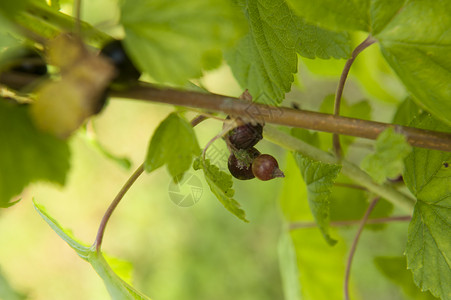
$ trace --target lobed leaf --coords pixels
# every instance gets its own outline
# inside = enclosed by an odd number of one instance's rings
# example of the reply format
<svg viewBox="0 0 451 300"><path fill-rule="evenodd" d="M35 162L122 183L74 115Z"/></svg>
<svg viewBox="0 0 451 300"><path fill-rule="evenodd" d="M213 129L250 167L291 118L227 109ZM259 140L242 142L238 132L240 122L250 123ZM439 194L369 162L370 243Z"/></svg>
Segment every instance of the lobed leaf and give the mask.
<svg viewBox="0 0 451 300"><path fill-rule="evenodd" d="M38 131L33 124L29 116L29 107L24 105L15 105L7 103L5 99L0 98L0 140L2 144L0 148L0 207L4 207L11 206L9 202L12 197L18 195L29 183L42 180L64 185L66 180L66 176L69 169L69 160L70 156L69 147L67 143L48 134Z"/></svg>
<svg viewBox="0 0 451 300"><path fill-rule="evenodd" d="M221 60L221 49L231 47L242 34L240 27L241 22L238 11L227 0L196 0L192 1L178 0L167 1L163 0L150 1L144 0L126 0L121 2L121 21L126 34L124 41L126 50L140 69L146 72L154 79L159 82L166 82L178 84L183 84L190 78L200 77L202 68L205 66L209 69Z"/></svg>
<svg viewBox="0 0 451 300"><path fill-rule="evenodd" d="M240 205L233 197L234 195L232 176L222 171L216 166L210 163L210 162L207 158L204 162L200 157L194 161L193 168L196 170L202 169L204 173L205 178L211 190L216 197L224 206L228 210L233 214L243 221L248 222L246 218L245 213L240 207Z"/></svg>
<svg viewBox="0 0 451 300"><path fill-rule="evenodd" d="M312 2L307 0L288 0L298 14L307 20L335 30L359 30L368 32L379 41L382 52L387 61L413 95L416 102L447 124L451 124L451 84L451 61L448 56L451 51L451 33L449 29L451 25L451 1L397 0L393 1L383 0L347 0L343 1L325 0Z"/></svg>
<svg viewBox="0 0 451 300"><path fill-rule="evenodd" d="M166 164L169 172L176 182L190 167L192 162L193 156L199 155L200 149L195 133L191 125L184 119L175 113L171 113L158 127L154 133L149 145L144 165L147 172L151 172Z"/></svg>
<svg viewBox="0 0 451 300"><path fill-rule="evenodd" d="M293 74L297 72L297 52L304 56L311 58L328 58L332 57L339 58L348 57L350 52L349 39L348 34L328 31L318 27L308 24L302 19L294 15L284 0L260 0L256 1L241 1L249 26L249 32L238 44L236 48L225 57L230 65L235 76L242 87L248 89L255 102L273 105L280 104L284 97L285 93L291 89L291 85L294 79Z"/></svg>
<svg viewBox="0 0 451 300"><path fill-rule="evenodd" d="M390 127L383 131L378 137L375 144L375 152L368 155L361 161L361 168L367 172L377 183L381 184L388 178L395 178L403 172L404 166L404 158L411 152L412 148L407 142L406 137L403 135L395 132L393 128Z"/></svg>
<svg viewBox="0 0 451 300"><path fill-rule="evenodd" d="M307 186L307 196L310 209L318 226L327 242L331 245L335 244L336 240L332 239L329 234L330 208L330 204L329 197L334 183L341 169L341 166L314 161L304 156L297 152L294 152L295 159Z"/></svg>
<svg viewBox="0 0 451 300"><path fill-rule="evenodd" d="M94 246L88 246L84 245L75 239L71 233L66 229L62 228L60 224L45 211L44 207L34 202L35 209L54 231L83 259L90 263L99 276L101 277L112 299L118 300L127 299L149 299L148 297L140 293L120 278L113 270L100 252L97 252Z"/></svg>
<svg viewBox="0 0 451 300"><path fill-rule="evenodd" d="M444 299L451 299L451 244L449 240L451 232L451 153L415 148L405 161L404 179L407 186L417 199L412 220L409 226L406 253L408 268L412 270L415 283L423 290L428 290L435 296ZM423 114L416 119L413 125L420 128L451 132L450 128L435 120L429 115Z"/></svg>

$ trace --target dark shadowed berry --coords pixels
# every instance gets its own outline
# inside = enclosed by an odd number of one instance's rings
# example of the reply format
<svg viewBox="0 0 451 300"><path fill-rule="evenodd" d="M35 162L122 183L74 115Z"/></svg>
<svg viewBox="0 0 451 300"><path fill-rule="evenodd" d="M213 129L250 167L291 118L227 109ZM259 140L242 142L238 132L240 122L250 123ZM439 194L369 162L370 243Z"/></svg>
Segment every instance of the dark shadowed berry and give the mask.
<svg viewBox="0 0 451 300"><path fill-rule="evenodd" d="M283 172L279 169L277 160L272 156L267 154L263 154L254 159L252 166L252 171L255 177L261 180L265 181L279 177L284 177Z"/></svg>
<svg viewBox="0 0 451 300"><path fill-rule="evenodd" d="M261 154L256 148L249 148L251 149L241 151L235 155L234 153L230 154L228 161L228 168L232 176L238 179L243 180L247 180L251 179L255 177L252 171L252 161Z"/></svg>
<svg viewBox="0 0 451 300"><path fill-rule="evenodd" d="M262 139L263 127L260 123L255 125L249 123L241 125L229 131L226 135L226 140L236 149L248 149L254 146Z"/></svg>
<svg viewBox="0 0 451 300"><path fill-rule="evenodd" d="M35 51L29 50L26 54L18 59L13 65L11 69L12 71L17 72L33 75L37 75L41 76L47 74L47 67L46 63L42 57Z"/></svg>
<svg viewBox="0 0 451 300"><path fill-rule="evenodd" d="M118 73L113 81L120 83L130 82L138 80L141 74L135 66L127 55L120 40L113 40L104 46L101 51L101 54L110 59L115 66Z"/></svg>

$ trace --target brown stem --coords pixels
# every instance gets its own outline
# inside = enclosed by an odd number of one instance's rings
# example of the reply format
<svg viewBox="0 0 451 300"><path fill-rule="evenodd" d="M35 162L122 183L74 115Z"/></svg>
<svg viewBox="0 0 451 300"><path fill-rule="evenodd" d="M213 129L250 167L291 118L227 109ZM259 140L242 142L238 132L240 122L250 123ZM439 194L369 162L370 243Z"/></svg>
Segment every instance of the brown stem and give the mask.
<svg viewBox="0 0 451 300"><path fill-rule="evenodd" d="M190 123L191 123L191 126L194 127L198 125L200 123L207 119L208 119L208 117L204 115L201 114L197 116L192 119Z"/></svg>
<svg viewBox="0 0 451 300"><path fill-rule="evenodd" d="M342 72L336 92L335 96L334 111L334 115L337 116L340 114L340 109L342 96L346 80L348 76L351 67L358 54L371 45L377 41L370 35L360 44L354 49L350 57L347 61ZM333 135L333 145L334 151L337 157L341 157L342 153L339 136L336 132Z"/></svg>
<svg viewBox="0 0 451 300"><path fill-rule="evenodd" d="M105 213L99 226L95 242L94 243L97 252L100 252L102 242L106 226L112 214L126 193L143 172L144 170L144 164L141 164L130 177L127 181L123 186L110 205Z"/></svg>
<svg viewBox="0 0 451 300"><path fill-rule="evenodd" d="M411 220L410 214L405 216L398 216L382 218L376 218L367 220L366 224L383 224L397 222L406 222ZM310 228L314 228L318 225L314 222L294 222L289 225L289 230L296 230ZM355 225L360 223L362 220L346 220L344 221L334 221L330 222L330 226L335 227L342 227Z"/></svg>
<svg viewBox="0 0 451 300"><path fill-rule="evenodd" d="M123 91L112 91L110 96L115 97L145 101L157 102L197 109L203 109L207 111L220 112L230 115L238 116L245 121L256 121L260 123L269 123L302 128L370 139L376 139L381 132L390 127L395 129L395 131L406 136L408 142L413 146L451 152L451 134L449 133L424 130L410 127L338 116L284 107L278 107L252 103L235 98L216 94L201 93L192 91L185 91L169 88L165 88L145 83L142 83ZM2 73L0 77L0 83L12 82L9 73Z"/></svg>
<svg viewBox="0 0 451 300"><path fill-rule="evenodd" d="M380 198L378 197L373 199L366 211L364 216L362 219L358 230L353 241L347 262L345 274L344 287L344 294L345 300L349 300L349 281L350 273L352 262L356 249L361 234L370 214L379 200Z"/></svg>
<svg viewBox="0 0 451 300"><path fill-rule="evenodd" d="M406 136L408 142L414 146L451 152L451 134L443 132L438 132L391 124L357 119L290 108L251 103L236 98L215 94L202 93L191 91L183 91L175 89L158 87L148 84L142 84L125 91L113 91L111 95L115 97L157 102L194 108L201 108L209 111L220 112L230 115L238 116L246 122L255 121L259 123L270 123L340 134L372 139L376 139L381 132L390 127L394 128L395 131Z"/></svg>

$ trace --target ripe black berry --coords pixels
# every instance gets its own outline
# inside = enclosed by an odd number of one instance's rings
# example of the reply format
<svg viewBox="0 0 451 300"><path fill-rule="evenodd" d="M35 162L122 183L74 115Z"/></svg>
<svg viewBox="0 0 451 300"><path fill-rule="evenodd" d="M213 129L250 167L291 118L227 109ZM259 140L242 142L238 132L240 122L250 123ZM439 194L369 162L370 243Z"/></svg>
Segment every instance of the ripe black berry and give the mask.
<svg viewBox="0 0 451 300"><path fill-rule="evenodd" d="M47 67L46 63L42 57L35 51L31 50L27 50L26 54L21 57L15 62L11 68L12 71L17 72L33 75L41 76L47 74Z"/></svg>
<svg viewBox="0 0 451 300"><path fill-rule="evenodd" d="M256 148L251 148L245 151L240 151L237 156L233 153L230 154L228 161L228 168L232 176L238 179L243 180L247 180L251 179L255 177L252 171L252 161L261 154Z"/></svg>
<svg viewBox="0 0 451 300"><path fill-rule="evenodd" d="M278 167L278 163L276 159L272 156L267 154L263 154L254 159L252 166L252 171L255 177L261 180L265 181L279 177L284 177L283 173Z"/></svg>
<svg viewBox="0 0 451 300"><path fill-rule="evenodd" d="M127 55L120 40L113 40L104 46L101 51L101 54L110 59L115 66L118 73L114 80L116 82L121 83L125 83L134 81L138 80L141 74L140 73Z"/></svg>
<svg viewBox="0 0 451 300"><path fill-rule="evenodd" d="M226 135L226 141L236 149L248 149L256 145L263 137L262 135L263 131L263 126L260 124L253 125L249 123L241 125L229 131Z"/></svg>

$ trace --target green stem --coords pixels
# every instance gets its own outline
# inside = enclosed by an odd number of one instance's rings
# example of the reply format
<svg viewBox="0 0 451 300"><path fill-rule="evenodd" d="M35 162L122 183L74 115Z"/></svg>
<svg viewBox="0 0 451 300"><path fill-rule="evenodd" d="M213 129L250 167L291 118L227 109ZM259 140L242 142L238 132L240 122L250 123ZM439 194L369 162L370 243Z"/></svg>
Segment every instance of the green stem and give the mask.
<svg viewBox="0 0 451 300"><path fill-rule="evenodd" d="M17 16L15 22L21 27L34 33L44 39L48 39L53 38L59 34L67 32L73 32L76 26L76 20L72 17L54 9L45 4L38 2L30 2L27 8L24 12ZM106 41L111 40L110 36L96 29L86 22L80 21L80 33L83 40L88 43L97 46L103 45Z"/></svg>
<svg viewBox="0 0 451 300"><path fill-rule="evenodd" d="M264 137L270 141L283 147L289 150L296 151L314 160L332 164L341 164L342 168L341 172L352 180L375 194L380 196L394 204L396 206L401 208L410 214L412 213L415 202L415 200L397 190L391 186L386 184L377 184L368 174L352 163L345 160L338 161L336 157L331 154L310 145L290 135L275 128L274 126L266 125L264 129Z"/></svg>

